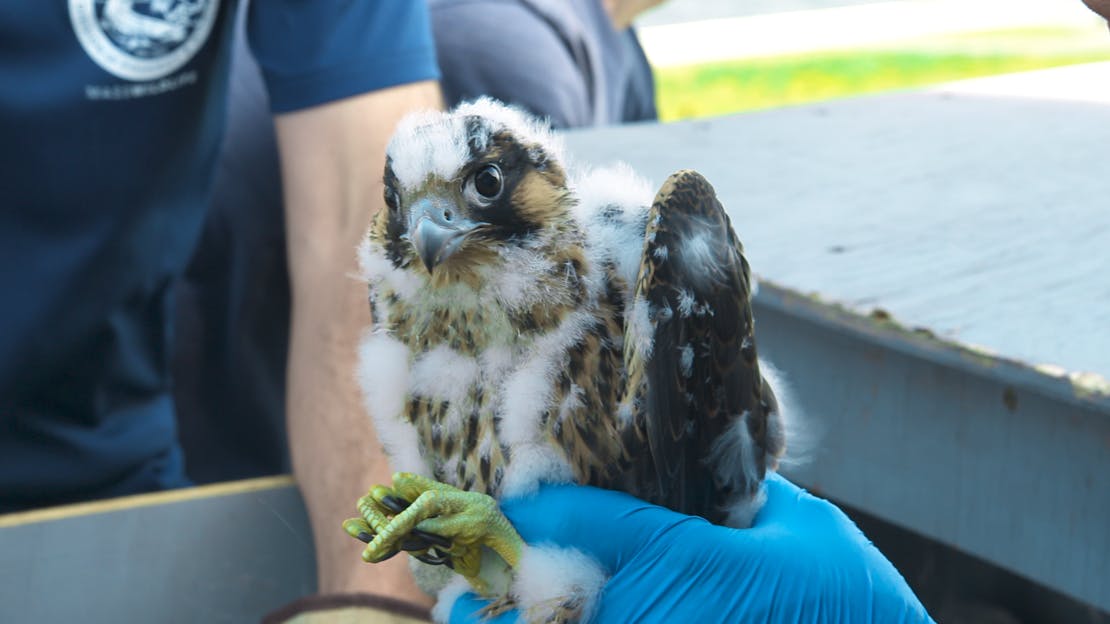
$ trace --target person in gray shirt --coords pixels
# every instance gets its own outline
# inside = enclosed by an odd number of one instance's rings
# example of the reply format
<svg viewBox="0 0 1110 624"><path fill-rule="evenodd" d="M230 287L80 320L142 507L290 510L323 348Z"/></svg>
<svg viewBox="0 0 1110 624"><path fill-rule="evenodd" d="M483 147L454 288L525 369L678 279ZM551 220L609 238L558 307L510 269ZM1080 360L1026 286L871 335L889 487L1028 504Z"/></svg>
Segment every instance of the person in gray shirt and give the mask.
<svg viewBox="0 0 1110 624"><path fill-rule="evenodd" d="M630 24L633 17L660 0L429 0L443 93L449 106L484 95L518 105L541 117L547 117L555 128L569 128L657 119L651 68Z"/></svg>

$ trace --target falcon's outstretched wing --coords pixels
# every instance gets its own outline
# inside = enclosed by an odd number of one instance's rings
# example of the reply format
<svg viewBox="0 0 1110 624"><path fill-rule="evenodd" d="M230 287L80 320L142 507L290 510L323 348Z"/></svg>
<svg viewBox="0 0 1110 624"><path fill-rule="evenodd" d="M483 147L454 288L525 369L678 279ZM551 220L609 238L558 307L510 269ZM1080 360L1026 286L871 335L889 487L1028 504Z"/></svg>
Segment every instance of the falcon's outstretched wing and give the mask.
<svg viewBox="0 0 1110 624"><path fill-rule="evenodd" d="M769 436L768 418L778 418L775 396L760 374L753 333L750 272L739 242L711 185L697 172L686 170L673 174L662 186L650 211L634 302L626 327L626 363L638 424L646 437L654 470L645 465L638 471L649 498L662 505L720 523L729 521L729 507L756 495L765 472L768 453L772 458L781 453L782 439L775 431ZM657 483L649 483L653 471Z"/></svg>

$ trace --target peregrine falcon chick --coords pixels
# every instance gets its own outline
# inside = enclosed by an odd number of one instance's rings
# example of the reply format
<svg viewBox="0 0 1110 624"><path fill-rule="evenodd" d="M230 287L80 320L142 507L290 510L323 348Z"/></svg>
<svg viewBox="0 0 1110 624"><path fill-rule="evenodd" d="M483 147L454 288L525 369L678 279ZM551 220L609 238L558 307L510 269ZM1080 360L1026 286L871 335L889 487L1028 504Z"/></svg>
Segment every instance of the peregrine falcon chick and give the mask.
<svg viewBox="0 0 1110 624"><path fill-rule="evenodd" d="M378 487L358 503L362 517L347 522L347 531L369 542L363 558L376 561L405 549L435 563L449 563L483 593L500 598L499 607L516 606L531 620L568 621L583 617L604 578L586 562L560 566L550 562L569 555L526 547L496 509L496 498L528 493L541 482L572 482L625 491L645 500L732 527L747 527L763 500L761 481L785 450L783 427L774 392L761 372L753 330L750 271L729 219L708 182L695 171L675 172L656 194L626 166L568 171L559 139L543 124L512 107L483 98L446 113L421 113L403 119L388 147L385 180L386 209L378 214L359 250L362 275L368 281L375 326L361 344L360 378L367 406L397 474L391 488ZM528 574L540 569L563 569L563 578L538 582ZM495 578L497 555L511 567L510 578Z"/></svg>

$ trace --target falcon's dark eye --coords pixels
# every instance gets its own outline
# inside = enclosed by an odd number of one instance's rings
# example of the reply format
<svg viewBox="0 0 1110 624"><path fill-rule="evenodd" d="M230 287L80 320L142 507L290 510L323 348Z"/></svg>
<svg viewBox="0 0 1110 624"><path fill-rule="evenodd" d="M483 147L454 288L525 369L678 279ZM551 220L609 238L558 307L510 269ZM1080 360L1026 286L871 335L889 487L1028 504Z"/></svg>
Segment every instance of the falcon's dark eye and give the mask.
<svg viewBox="0 0 1110 624"><path fill-rule="evenodd" d="M384 198L387 205L396 209L399 205L399 199L398 195L395 190L388 186L384 189Z"/></svg>
<svg viewBox="0 0 1110 624"><path fill-rule="evenodd" d="M502 190L502 177L500 168L494 164L488 164L477 170L472 177L473 183L473 187L476 193L486 200L492 200L497 198L500 194Z"/></svg>

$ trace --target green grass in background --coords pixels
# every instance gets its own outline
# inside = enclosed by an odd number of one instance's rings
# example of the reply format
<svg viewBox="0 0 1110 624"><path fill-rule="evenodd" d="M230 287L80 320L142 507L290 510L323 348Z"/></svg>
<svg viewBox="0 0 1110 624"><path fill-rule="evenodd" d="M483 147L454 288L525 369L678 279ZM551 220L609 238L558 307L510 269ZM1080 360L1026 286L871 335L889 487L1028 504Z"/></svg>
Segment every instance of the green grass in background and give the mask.
<svg viewBox="0 0 1110 624"><path fill-rule="evenodd" d="M656 69L657 96L660 118L665 121L723 114L936 84L956 80L1110 59L1110 37L1103 30L1094 37L1090 32L1051 28L954 35L907 42L905 46L729 61L682 67Z"/></svg>

